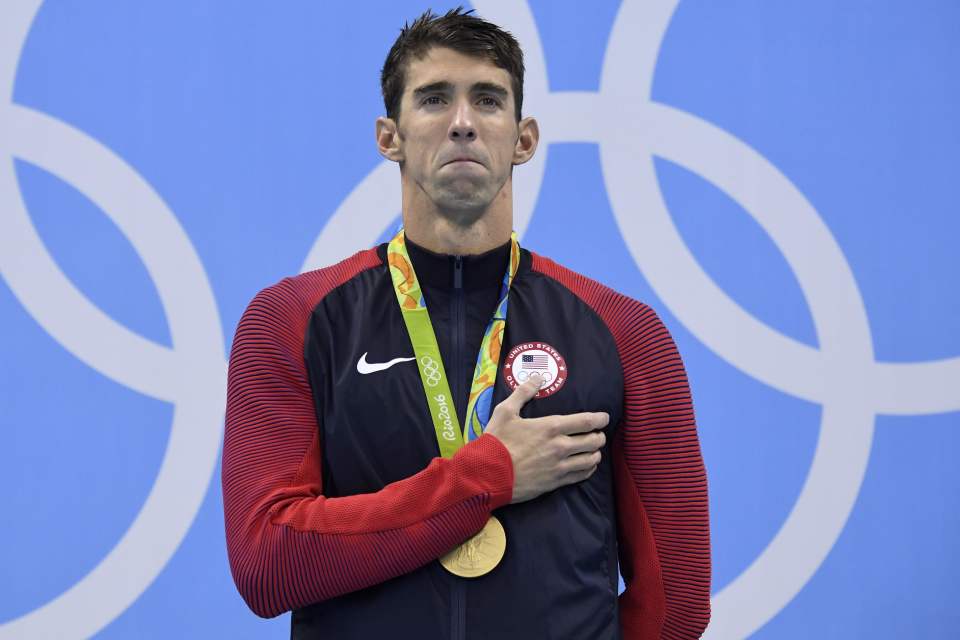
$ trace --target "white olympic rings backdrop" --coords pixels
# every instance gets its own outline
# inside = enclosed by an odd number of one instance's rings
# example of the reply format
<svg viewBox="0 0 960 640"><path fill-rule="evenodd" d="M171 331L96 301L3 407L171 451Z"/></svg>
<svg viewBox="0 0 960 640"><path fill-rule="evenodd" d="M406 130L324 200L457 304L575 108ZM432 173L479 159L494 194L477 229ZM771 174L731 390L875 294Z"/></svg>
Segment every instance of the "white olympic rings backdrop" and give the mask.
<svg viewBox="0 0 960 640"><path fill-rule="evenodd" d="M387 237L400 214L397 166L375 159L371 114L378 113L376 74L397 28L429 6L422 2L378 5L382 27L317 36L328 15L265 17L256 3L243 3L228 17L224 5L98 2L79 8L66 3L12 0L0 7L0 143L0 264L4 336L3 373L4 503L12 505L0 553L4 580L0 638L168 637L178 635L285 636L286 620L263 623L247 612L231 586L223 544L218 467L229 341L240 311L258 289L291 272L324 266ZM729 53L708 50L709 42L737 51L731 31L753 15L758 31L789 14L780 27L798 37L847 21L857 32L896 26L903 16L882 2L890 17L871 23L830 9L826 1L773 11L758 1L722 8L665 0L598 3L590 14L564 3L488 0L471 6L518 37L526 55L525 114L539 118L542 141L534 160L515 171L515 226L522 243L652 304L676 336L690 376L710 481L715 577L710 638L817 637L947 637L960 619L951 604L960 591L950 578L960 563L947 555L960 528L956 507L960 476L952 470L960 407L960 344L957 333L956 255L942 239L959 230L953 201L902 212L901 228L942 226L895 257L858 249L856 263L820 201L854 188L857 167L846 173L802 163L819 201L754 144L705 117L658 98L658 86L705 85L705 109L732 97L697 75L676 73ZM694 248L708 246L695 230L709 219L684 220L692 186L741 215L720 238L743 249L735 233L750 228L781 266L784 290L749 289L754 272L738 272L737 295ZM921 73L945 105L955 104L960 87L943 69L957 71L960 45L938 35L937 23L960 27L960 12L945 2L925 2L909 15L930 30L926 44L943 66ZM891 260L922 275L914 293L891 292L874 307L864 297L864 282ZM905 340L924 340L921 357L880 357L876 332L886 315L918 322ZM551 194L563 184L550 165L563 166L583 186L586 208L554 207ZM877 189L899 188L919 203L941 174L927 168L917 181L892 173ZM940 121L937 142L918 147L930 162L955 154L960 137L956 123ZM122 425L118 441L144 452L142 465L126 461L130 448L98 449L100 422ZM597 63L578 80L590 89L562 89L565 62L592 55ZM760 298L810 314L807 332L771 315ZM233 197L208 185L240 186L244 175L270 178L254 198ZM287 68L276 85L262 59L223 56L250 46ZM861 235L874 233L874 209L840 212ZM330 81L331 65L349 51L346 88ZM935 298L930 317L908 315L899 304ZM765 86L747 85L755 93L731 99L739 107L767 99ZM70 75L74 58L113 70ZM755 137L787 160L788 154L758 124ZM230 148L286 152L286 156L254 153L244 166ZM802 136L777 130L783 148L803 148ZM126 270L100 256L130 251ZM366 100L355 128L338 123ZM743 483L735 468L745 463L759 475ZM261 82L242 93L237 88L248 72ZM798 56L833 44L801 43ZM891 521L905 537L889 548ZM876 84L850 82L873 99ZM151 92L154 85L173 89L176 100ZM820 118L843 112L843 105L827 105ZM297 112L296 96L318 101ZM906 39L896 45L917 52L925 48ZM88 466L105 471L84 485ZM877 131L876 136L911 137L909 132ZM806 117L798 108L771 118ZM288 85L316 88L285 95ZM120 111L111 96L138 110ZM899 122L919 128L919 115ZM182 622L168 612L185 608ZM836 44L833 57L851 53Z"/></svg>

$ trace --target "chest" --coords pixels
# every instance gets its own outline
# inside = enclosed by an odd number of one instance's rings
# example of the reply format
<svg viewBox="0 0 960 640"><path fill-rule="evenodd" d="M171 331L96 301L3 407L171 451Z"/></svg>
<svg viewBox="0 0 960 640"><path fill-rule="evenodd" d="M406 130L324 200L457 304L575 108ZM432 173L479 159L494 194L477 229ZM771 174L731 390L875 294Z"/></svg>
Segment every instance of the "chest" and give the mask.
<svg viewBox="0 0 960 640"><path fill-rule="evenodd" d="M407 330L389 288L333 312L322 310L311 330L315 334L306 353L321 434L325 494L332 496L371 492L421 471L439 452L437 438ZM612 337L600 319L576 297L558 289L518 282L512 291L491 406L498 404L533 371L549 380L543 392L524 406L520 416L529 418L586 411L607 411L611 417L609 431L619 423L622 410L623 386L621 365ZM462 417L478 344L471 344L469 357L457 359L444 352L445 368L449 378L464 377L464 382L450 385ZM450 334L461 329L450 320L457 314L438 314L433 326L439 344L457 344Z"/></svg>

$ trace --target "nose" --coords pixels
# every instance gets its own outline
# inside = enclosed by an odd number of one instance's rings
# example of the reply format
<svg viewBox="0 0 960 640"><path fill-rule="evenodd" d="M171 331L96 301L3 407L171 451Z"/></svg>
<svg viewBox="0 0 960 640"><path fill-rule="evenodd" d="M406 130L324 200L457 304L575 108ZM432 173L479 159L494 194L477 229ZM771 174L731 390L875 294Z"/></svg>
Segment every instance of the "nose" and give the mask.
<svg viewBox="0 0 960 640"><path fill-rule="evenodd" d="M468 100L460 100L454 112L452 120L450 124L448 134L450 139L455 141L462 142L475 139L476 135L476 131L474 126L472 110Z"/></svg>

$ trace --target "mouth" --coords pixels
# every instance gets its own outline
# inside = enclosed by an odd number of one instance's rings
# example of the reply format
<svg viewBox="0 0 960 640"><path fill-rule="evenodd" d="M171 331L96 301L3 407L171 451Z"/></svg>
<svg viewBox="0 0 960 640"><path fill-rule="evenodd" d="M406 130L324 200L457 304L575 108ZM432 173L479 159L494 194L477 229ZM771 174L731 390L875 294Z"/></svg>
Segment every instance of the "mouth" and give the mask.
<svg viewBox="0 0 960 640"><path fill-rule="evenodd" d="M456 159L448 162L445 164L451 165L455 165L460 166L472 164L482 165L478 162L474 160L468 159Z"/></svg>

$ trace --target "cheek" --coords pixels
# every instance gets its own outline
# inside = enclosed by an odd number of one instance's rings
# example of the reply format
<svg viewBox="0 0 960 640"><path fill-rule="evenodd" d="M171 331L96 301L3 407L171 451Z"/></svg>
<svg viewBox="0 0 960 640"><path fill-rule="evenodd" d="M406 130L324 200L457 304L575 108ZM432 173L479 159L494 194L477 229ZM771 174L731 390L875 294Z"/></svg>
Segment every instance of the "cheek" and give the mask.
<svg viewBox="0 0 960 640"><path fill-rule="evenodd" d="M508 161L512 158L515 149L517 137L517 133L515 129L511 127L498 132L495 153L500 157Z"/></svg>
<svg viewBox="0 0 960 640"><path fill-rule="evenodd" d="M407 139L404 149L408 161L418 166L425 167L430 166L434 158L437 146L431 142L431 139L421 134L414 132L413 136Z"/></svg>
<svg viewBox="0 0 960 640"><path fill-rule="evenodd" d="M408 140L403 149L406 166L416 168L416 171L420 172L422 167L426 166L427 162L425 158L425 153L423 148L419 141L416 142Z"/></svg>
<svg viewBox="0 0 960 640"><path fill-rule="evenodd" d="M506 169L512 164L513 154L514 149L511 143L504 143L491 151L494 163L499 167Z"/></svg>

